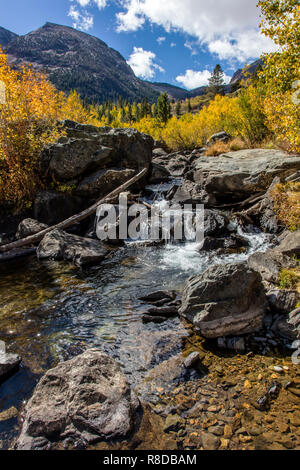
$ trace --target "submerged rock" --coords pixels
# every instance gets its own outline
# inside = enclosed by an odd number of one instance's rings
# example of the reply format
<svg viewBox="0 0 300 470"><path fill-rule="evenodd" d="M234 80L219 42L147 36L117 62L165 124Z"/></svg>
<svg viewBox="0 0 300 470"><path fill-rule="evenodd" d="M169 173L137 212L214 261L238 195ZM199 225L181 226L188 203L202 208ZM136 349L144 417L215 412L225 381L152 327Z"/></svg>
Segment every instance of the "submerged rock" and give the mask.
<svg viewBox="0 0 300 470"><path fill-rule="evenodd" d="M135 414L139 404L118 364L111 358L98 349L91 349L69 361L60 364L46 373L37 386L24 411L24 420L21 432L16 444L17 450L30 450L51 448L52 443L66 440L74 442L79 440L84 443L91 443L101 440L126 437L132 429L135 419Z"/></svg>
<svg viewBox="0 0 300 470"><path fill-rule="evenodd" d="M245 264L226 264L211 267L201 275L192 277L186 282L183 293L182 300L182 305L178 313L189 320L194 324L199 327L201 335L208 338L217 338L222 336L237 335L253 332L261 328L267 303L262 283L260 274L252 270Z"/></svg>
<svg viewBox="0 0 300 470"><path fill-rule="evenodd" d="M159 291L155 291L144 296L139 298L139 300L150 303L166 299L173 300L176 298L176 292L172 291L168 291L160 290Z"/></svg>
<svg viewBox="0 0 300 470"><path fill-rule="evenodd" d="M16 370L17 370L21 362L21 359L17 354L7 353L0 350L0 381L4 380L7 376Z"/></svg>
<svg viewBox="0 0 300 470"><path fill-rule="evenodd" d="M56 229L46 234L37 249L37 253L38 259L43 259L64 260L73 262L78 266L82 266L96 264L100 263L105 258L109 251L107 249L101 241L97 240L88 239L74 235L68 234L60 229Z"/></svg>

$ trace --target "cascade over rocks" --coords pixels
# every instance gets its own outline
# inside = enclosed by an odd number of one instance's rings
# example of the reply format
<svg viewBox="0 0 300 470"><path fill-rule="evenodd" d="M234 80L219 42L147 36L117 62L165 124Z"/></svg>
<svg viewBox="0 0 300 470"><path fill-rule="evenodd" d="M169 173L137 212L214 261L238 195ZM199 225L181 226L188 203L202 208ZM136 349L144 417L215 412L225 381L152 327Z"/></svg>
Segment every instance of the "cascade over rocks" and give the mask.
<svg viewBox="0 0 300 470"><path fill-rule="evenodd" d="M195 325L199 327L201 335L208 338L217 338L223 336L243 334L253 332L261 328L267 304L266 298L261 280L260 274L252 270L245 264L229 264L214 266L210 268L201 275L192 277L186 282L183 292L182 299L182 305L179 310L179 314L190 321Z"/></svg>
<svg viewBox="0 0 300 470"><path fill-rule="evenodd" d="M116 438L125 438L132 429L135 421L136 411L139 405L138 399L131 390L129 384L117 362L98 349L91 349L76 357L55 367L47 372L38 384L24 411L24 420L21 432L16 444L17 450L30 450L49 449L54 442L65 441L73 444L79 441L84 444Z"/></svg>

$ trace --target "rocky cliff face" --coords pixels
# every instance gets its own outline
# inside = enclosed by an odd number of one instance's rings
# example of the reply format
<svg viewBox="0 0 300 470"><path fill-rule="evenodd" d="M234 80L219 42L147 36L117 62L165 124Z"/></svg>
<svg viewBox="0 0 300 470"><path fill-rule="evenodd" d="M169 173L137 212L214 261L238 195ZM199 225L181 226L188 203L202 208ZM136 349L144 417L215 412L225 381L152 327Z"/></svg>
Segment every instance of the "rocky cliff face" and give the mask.
<svg viewBox="0 0 300 470"><path fill-rule="evenodd" d="M18 37L18 35L2 27L0 27L0 46L2 46L2 48L9 44L12 40Z"/></svg>
<svg viewBox="0 0 300 470"><path fill-rule="evenodd" d="M259 68L263 65L263 61L259 58L258 60L252 63L245 69L239 69L236 71L232 77L230 84L233 85L238 83L242 80L248 78L256 73Z"/></svg>
<svg viewBox="0 0 300 470"><path fill-rule="evenodd" d="M44 26L24 36L16 37L5 49L11 63L17 65L23 62L31 63L34 67L46 71L50 79L57 88L68 93L71 89L75 89L90 102L102 102L108 99L115 100L121 95L125 98L133 100L141 100L144 96L151 100L155 100L159 94L148 85L136 77L134 73L120 53L108 47L104 42L97 38L72 28L47 22Z"/></svg>

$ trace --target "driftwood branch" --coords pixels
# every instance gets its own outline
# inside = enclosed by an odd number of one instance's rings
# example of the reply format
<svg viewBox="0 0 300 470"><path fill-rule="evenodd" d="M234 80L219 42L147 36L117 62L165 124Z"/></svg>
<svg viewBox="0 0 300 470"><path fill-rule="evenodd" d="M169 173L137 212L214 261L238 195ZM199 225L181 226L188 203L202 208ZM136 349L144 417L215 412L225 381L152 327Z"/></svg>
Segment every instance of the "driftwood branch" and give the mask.
<svg viewBox="0 0 300 470"><path fill-rule="evenodd" d="M37 243L41 241L45 235L55 229L59 229L64 230L68 228L76 223L80 222L96 212L99 205L107 203L114 198L141 179L147 173L147 169L145 168L132 178L122 185L113 191L105 197L99 200L90 207L79 213L56 225L49 227L38 233L30 236L26 238L4 245L0 246L0 253L5 253L11 250L22 247Z"/></svg>

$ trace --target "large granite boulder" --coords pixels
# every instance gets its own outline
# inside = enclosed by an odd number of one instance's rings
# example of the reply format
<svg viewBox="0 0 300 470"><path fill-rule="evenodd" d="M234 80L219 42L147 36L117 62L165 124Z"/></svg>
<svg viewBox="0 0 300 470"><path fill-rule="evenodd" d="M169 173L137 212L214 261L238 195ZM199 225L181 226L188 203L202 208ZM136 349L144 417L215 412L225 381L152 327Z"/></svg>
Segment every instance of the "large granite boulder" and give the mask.
<svg viewBox="0 0 300 470"><path fill-rule="evenodd" d="M274 288L267 292L267 298L269 303L269 307L272 312L278 312L284 314L288 314L295 309L296 305L300 302L300 295L297 290L278 289Z"/></svg>
<svg viewBox="0 0 300 470"><path fill-rule="evenodd" d="M280 272L284 267L286 269L291 268L295 268L297 265L296 261L292 259L285 255L281 252L273 249L268 251L264 253L255 253L249 257L248 264L250 268L260 273L264 281L270 282L276 284L278 283Z"/></svg>
<svg viewBox="0 0 300 470"><path fill-rule="evenodd" d="M45 177L49 177L53 176L55 180L62 181L69 181L83 176L88 172L109 167L122 167L139 171L145 168L149 169L152 158L153 140L150 136L140 133L134 129L114 129L107 127L99 127L81 124L67 120L62 123L66 135L53 144L46 147L40 155L39 164L41 174Z"/></svg>
<svg viewBox="0 0 300 470"><path fill-rule="evenodd" d="M194 162L194 182L201 184L202 188L208 192L215 195L218 199L222 200L227 197L233 200L245 198L254 194L266 191L277 175L282 181L300 169L300 156L291 156L281 151L276 150L258 149L250 149L234 152L230 152L213 158L201 157Z"/></svg>
<svg viewBox="0 0 300 470"><path fill-rule="evenodd" d="M298 257L300 254L300 230L297 231L288 233L283 239L277 248L275 249L285 255Z"/></svg>
<svg viewBox="0 0 300 470"><path fill-rule="evenodd" d="M69 234L59 229L55 229L44 236L37 249L37 255L39 259L66 260L74 263L78 266L83 266L97 264L101 262L105 258L108 253L108 251L100 240L87 239L76 235Z"/></svg>
<svg viewBox="0 0 300 470"><path fill-rule="evenodd" d="M29 218L22 220L18 226L16 237L18 239L22 239L40 232L45 229L48 228L48 225L41 223L36 220Z"/></svg>
<svg viewBox="0 0 300 470"><path fill-rule="evenodd" d="M98 349L92 349L48 371L38 384L24 411L24 419L21 433L16 444L17 450L30 450L49 449L54 442L66 441L75 447L77 442L83 444L104 440L126 437L133 427L137 408L139 404L118 364L111 358Z"/></svg>
<svg viewBox="0 0 300 470"><path fill-rule="evenodd" d="M104 169L96 172L90 175L83 179L76 189L75 194L83 197L87 197L91 198L95 197L97 199L108 194L134 176L136 170L128 169Z"/></svg>
<svg viewBox="0 0 300 470"><path fill-rule="evenodd" d="M264 315L266 310L267 302L262 283L260 274L252 270L245 264L229 264L214 266L210 268L201 275L192 277L186 282L183 292L182 299L182 305L178 313L199 327L201 334L205 337L210 338L214 338L231 335L238 335L253 332L260 329L262 325Z"/></svg>
<svg viewBox="0 0 300 470"><path fill-rule="evenodd" d="M90 136L90 138L75 139L64 137L60 138L56 143L48 145L43 151L40 157L41 162L40 167L43 174L47 173L52 176L58 181L71 180L81 175L87 171L104 165L109 162L109 158L112 152L112 149L101 145L97 136Z"/></svg>

